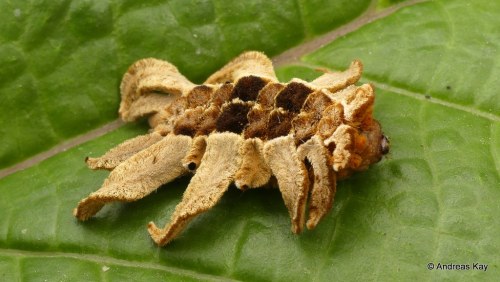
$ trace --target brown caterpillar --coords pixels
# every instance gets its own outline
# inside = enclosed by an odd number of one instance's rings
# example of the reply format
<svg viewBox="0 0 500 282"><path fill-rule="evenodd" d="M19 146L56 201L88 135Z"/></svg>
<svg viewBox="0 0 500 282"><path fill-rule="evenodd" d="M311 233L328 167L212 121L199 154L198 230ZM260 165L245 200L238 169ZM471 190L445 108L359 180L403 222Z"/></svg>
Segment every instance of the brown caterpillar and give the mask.
<svg viewBox="0 0 500 282"><path fill-rule="evenodd" d="M114 201L130 202L143 198L162 185L190 172L194 174L169 223L161 230L152 222L147 226L152 238L161 247L175 238L195 216L212 208L233 181L239 189L259 188L276 181L291 218L292 232L300 233L305 225L312 230L331 208L336 188L336 181L379 161L389 150L388 140L382 133L379 123L372 117L374 98L373 86L367 84L355 86L361 75L362 63L355 60L345 72L327 72L311 82L295 79L282 84L276 78L271 61L264 54L257 52L245 52L209 77L203 85L195 85L179 73L175 67L167 62L149 58L134 63L124 76L120 87L122 99L119 112L124 121L132 121L147 116L152 129L150 133L125 141L99 158L86 158L89 168L112 170L100 189L81 201L73 213L78 219L85 220L97 213L106 203ZM305 212L307 200L309 205L307 223Z"/></svg>

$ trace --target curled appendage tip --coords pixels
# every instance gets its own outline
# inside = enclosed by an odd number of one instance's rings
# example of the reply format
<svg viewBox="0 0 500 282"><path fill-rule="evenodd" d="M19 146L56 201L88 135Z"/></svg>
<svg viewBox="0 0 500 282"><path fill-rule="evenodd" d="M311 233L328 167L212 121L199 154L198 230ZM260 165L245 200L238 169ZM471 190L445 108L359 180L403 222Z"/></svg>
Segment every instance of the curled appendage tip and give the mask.
<svg viewBox="0 0 500 282"><path fill-rule="evenodd" d="M96 201L93 197L87 197L79 202L78 206L73 210L73 214L77 219L81 221L85 221L87 220L94 215L106 204L100 201Z"/></svg>
<svg viewBox="0 0 500 282"><path fill-rule="evenodd" d="M183 214L179 216L174 216L174 219L164 228L158 228L152 221L148 225L148 231L152 239L157 245L161 247L166 245L179 235L178 234L182 232L193 218L203 211L198 211L192 214Z"/></svg>
<svg viewBox="0 0 500 282"><path fill-rule="evenodd" d="M147 228L150 235L152 239L157 245L161 247L167 244L173 238L167 238L169 239L168 241L165 235L166 235L163 229L158 228L153 222L149 222Z"/></svg>

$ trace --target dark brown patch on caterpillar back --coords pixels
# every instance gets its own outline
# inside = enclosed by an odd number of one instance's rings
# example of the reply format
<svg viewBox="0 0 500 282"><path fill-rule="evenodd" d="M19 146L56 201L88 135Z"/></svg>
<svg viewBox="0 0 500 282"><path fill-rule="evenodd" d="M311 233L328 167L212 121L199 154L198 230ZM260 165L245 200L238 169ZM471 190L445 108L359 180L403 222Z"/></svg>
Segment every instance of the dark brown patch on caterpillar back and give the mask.
<svg viewBox="0 0 500 282"><path fill-rule="evenodd" d="M317 128L317 124L319 120L313 113L302 112L292 120L292 124L294 131L294 136L296 144L304 143L312 137L316 132Z"/></svg>
<svg viewBox="0 0 500 282"><path fill-rule="evenodd" d="M248 103L237 102L223 105L222 111L216 123L216 130L219 132L227 132L225 131L233 132L239 134L243 131L244 127L248 124L248 120L247 115L250 110L252 106Z"/></svg>
<svg viewBox="0 0 500 282"><path fill-rule="evenodd" d="M209 108L204 111L200 118L200 122L199 122L196 134L197 136L202 135L207 135L209 134L216 129L216 123L218 118L220 114L220 108L216 106L210 106Z"/></svg>
<svg viewBox="0 0 500 282"><path fill-rule="evenodd" d="M231 83L228 83L221 85L213 94L211 98L211 104L216 105L214 106L220 107L227 101L229 101L233 91L234 87L235 86Z"/></svg>
<svg viewBox="0 0 500 282"><path fill-rule="evenodd" d="M244 101L255 101L259 92L259 91L268 83L261 78L256 76L246 76L239 79L236 84L233 91L232 98L238 98Z"/></svg>
<svg viewBox="0 0 500 282"><path fill-rule="evenodd" d="M174 124L174 134L186 135L194 137L197 130L198 124L202 115L204 111L202 107L198 107L194 109L189 109L185 111L183 115L178 118Z"/></svg>
<svg viewBox="0 0 500 282"><path fill-rule="evenodd" d="M321 115L321 114L328 106L332 104L332 102L330 98L322 92L321 91L317 91L310 94L309 94L302 107L302 111L307 112L313 113L316 115Z"/></svg>
<svg viewBox="0 0 500 282"><path fill-rule="evenodd" d="M273 110L269 117L268 126L267 139L272 139L277 137L284 136L288 135L292 126L291 122L295 114L287 111Z"/></svg>
<svg viewBox="0 0 500 282"><path fill-rule="evenodd" d="M279 83L269 83L260 91L257 97L257 103L259 103L263 109L270 109L274 108L275 98L279 92L283 90L285 87L283 84Z"/></svg>
<svg viewBox="0 0 500 282"><path fill-rule="evenodd" d="M253 138L258 138L265 139L267 132L268 122L270 110L264 110L258 106L258 108L254 107L248 114L247 117L249 122L247 126L244 131L244 139Z"/></svg>
<svg viewBox="0 0 500 282"><path fill-rule="evenodd" d="M309 87L297 82L290 82L276 97L276 107L281 107L286 110L295 113L299 113L307 97L312 91Z"/></svg>
<svg viewBox="0 0 500 282"><path fill-rule="evenodd" d="M214 91L212 88L205 85L200 85L195 87L188 93L187 97L188 107L191 108L195 108L195 107L208 104Z"/></svg>

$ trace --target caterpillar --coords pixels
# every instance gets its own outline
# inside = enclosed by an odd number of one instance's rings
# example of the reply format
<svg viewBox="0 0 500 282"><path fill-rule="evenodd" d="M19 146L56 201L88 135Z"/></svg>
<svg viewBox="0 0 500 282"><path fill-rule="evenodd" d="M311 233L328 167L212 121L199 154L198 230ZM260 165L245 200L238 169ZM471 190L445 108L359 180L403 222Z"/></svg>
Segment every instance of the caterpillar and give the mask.
<svg viewBox="0 0 500 282"><path fill-rule="evenodd" d="M176 67L168 62L151 58L139 60L129 67L120 84L121 98L119 113L122 120L129 122L147 117L151 128L149 133L125 141L98 158L85 158L90 169L105 169L111 171L101 188L79 202L73 213L80 220L84 221L96 214L106 203L115 201L128 202L138 200L148 195L164 184L186 174L193 175L180 203L176 207L168 224L163 229L150 222L147 229L155 243L163 247L181 233L192 219L213 207L233 182L238 189L245 190L273 185L278 187L291 219L292 233L301 233L305 227L313 230L332 207L337 181L348 177L355 172L364 170L381 159L389 150L389 141L382 132L380 124L373 118L374 88L371 84L355 85L361 76L363 66L359 60L353 61L348 69L342 72L327 72L309 82L296 78L284 83L278 81L271 60L263 53L252 51L241 54L212 75L201 85L194 84L181 74Z"/></svg>

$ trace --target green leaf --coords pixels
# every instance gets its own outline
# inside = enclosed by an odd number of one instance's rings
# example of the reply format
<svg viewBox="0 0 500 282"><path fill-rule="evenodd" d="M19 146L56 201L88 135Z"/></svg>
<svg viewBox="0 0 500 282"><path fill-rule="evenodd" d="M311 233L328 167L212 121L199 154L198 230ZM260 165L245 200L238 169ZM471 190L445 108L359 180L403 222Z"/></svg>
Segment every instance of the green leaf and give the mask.
<svg viewBox="0 0 500 282"><path fill-rule="evenodd" d="M109 204L89 222L79 223L70 213L79 200L100 187L109 172L88 170L83 161L86 156L98 156L122 141L146 132L148 127L142 123L126 125L39 162L32 158L28 168L0 179L0 281L33 280L45 281L204 280L330 281L335 280L494 280L500 275L500 226L500 99L496 89L500 75L499 4L495 1L451 1L410 1L394 13L372 10L395 1L375 2L361 19L354 19L371 5L366 1L328 3L319 1L253 1L245 6L217 1L119 1L40 1L22 2L0 1L0 13L5 21L0 27L0 120L1 124L0 167L12 165L56 145L61 148L71 138L97 128L116 119L119 100L118 86L122 73L136 59L152 56L172 61L190 78L198 82L242 50L259 49L273 56L287 50L300 61L287 60L277 70L283 82L293 77L311 79L321 74L316 69L342 70L355 58L361 59L365 67L363 82L372 83L376 89L375 115L391 142L391 153L378 164L340 183L333 209L315 230L296 235L290 232L290 221L279 192L273 188L241 192L232 186L216 207L194 220L180 237L164 248L156 248L146 230L146 222L167 223L190 179L183 178L162 187L153 194L137 202ZM470 270L426 269L430 262L436 266L467 264ZM319 48L315 44L347 30L352 31ZM472 269L474 263L489 264L486 271ZM365 21L371 14L381 18L375 21ZM349 22L349 26L338 29L339 25Z"/></svg>

